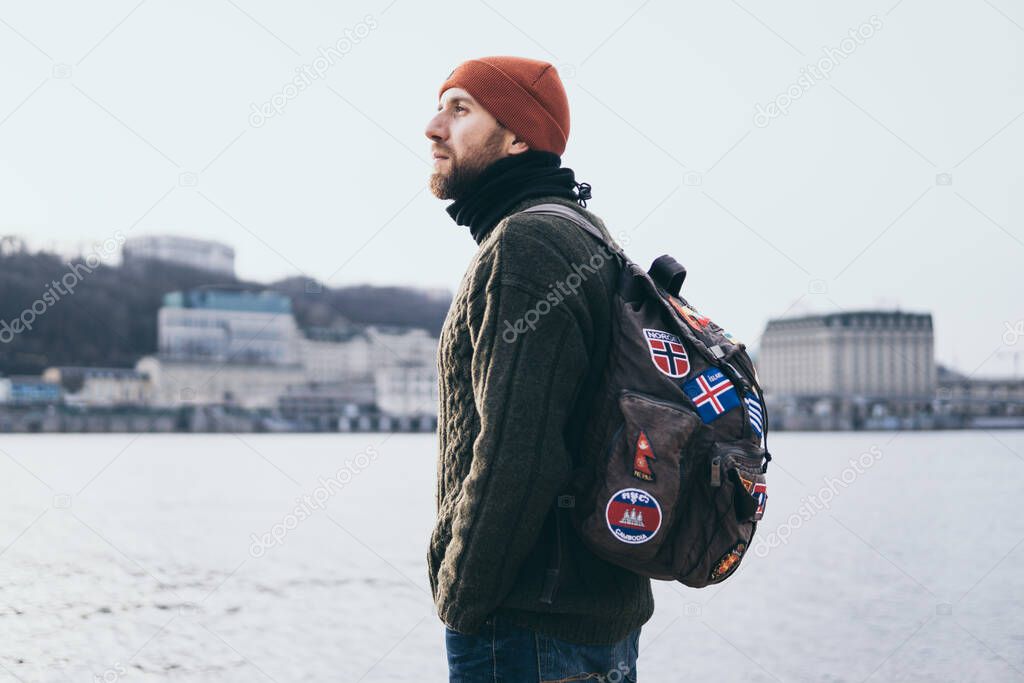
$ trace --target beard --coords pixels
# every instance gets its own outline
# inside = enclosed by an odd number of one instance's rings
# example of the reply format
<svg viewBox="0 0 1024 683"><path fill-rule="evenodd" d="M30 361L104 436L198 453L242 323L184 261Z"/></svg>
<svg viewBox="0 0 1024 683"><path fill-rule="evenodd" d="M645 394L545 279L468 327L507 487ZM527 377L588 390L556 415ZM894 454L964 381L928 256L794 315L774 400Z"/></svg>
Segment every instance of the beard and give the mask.
<svg viewBox="0 0 1024 683"><path fill-rule="evenodd" d="M466 195L484 170L492 163L500 157L504 130L498 127L480 147L467 151L464 158L457 157L450 149L448 156L449 166L447 172L436 172L431 175L429 183L431 191L437 199L451 199L456 200Z"/></svg>

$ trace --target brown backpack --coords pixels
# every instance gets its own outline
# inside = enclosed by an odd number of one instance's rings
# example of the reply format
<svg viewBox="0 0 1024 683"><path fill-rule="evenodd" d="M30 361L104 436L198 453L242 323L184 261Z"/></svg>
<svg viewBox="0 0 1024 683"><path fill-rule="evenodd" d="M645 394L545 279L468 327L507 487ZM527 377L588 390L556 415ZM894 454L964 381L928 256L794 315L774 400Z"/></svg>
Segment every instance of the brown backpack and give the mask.
<svg viewBox="0 0 1024 683"><path fill-rule="evenodd" d="M623 266L613 304L612 341L587 429L601 433L605 451L585 460L587 464L576 469L570 489L557 500L556 527L561 535L566 511L586 547L605 560L653 579L676 580L695 589L724 581L737 570L764 513L767 498L766 475L768 463L766 411L756 371L743 345L678 295L687 271L668 255L657 258L648 272L633 263L579 212L561 204L539 204L524 212L557 215L572 221L616 254ZM557 586L561 542L559 538L541 601L551 603Z"/></svg>

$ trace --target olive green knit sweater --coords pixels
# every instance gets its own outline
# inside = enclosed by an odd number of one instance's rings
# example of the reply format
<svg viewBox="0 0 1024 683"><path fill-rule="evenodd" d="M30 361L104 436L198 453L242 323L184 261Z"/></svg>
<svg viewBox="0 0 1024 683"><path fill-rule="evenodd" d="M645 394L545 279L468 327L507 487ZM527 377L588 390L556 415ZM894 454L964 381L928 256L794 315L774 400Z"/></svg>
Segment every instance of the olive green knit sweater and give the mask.
<svg viewBox="0 0 1024 683"><path fill-rule="evenodd" d="M505 218L482 237L446 318L438 347L439 403L436 520L428 555L429 577L439 618L456 632L473 633L496 611L512 622L564 640L592 644L613 643L648 621L654 609L649 580L603 561L586 550L571 530L564 546L561 586L552 605L539 602L552 534L550 512L573 467L593 457L604 445L591 443L582 427L596 383L608 353L612 296L619 267L607 249L568 220L555 216L528 214ZM509 214L536 204L554 201L582 212L607 234L602 221L570 200L552 197L523 200Z"/></svg>

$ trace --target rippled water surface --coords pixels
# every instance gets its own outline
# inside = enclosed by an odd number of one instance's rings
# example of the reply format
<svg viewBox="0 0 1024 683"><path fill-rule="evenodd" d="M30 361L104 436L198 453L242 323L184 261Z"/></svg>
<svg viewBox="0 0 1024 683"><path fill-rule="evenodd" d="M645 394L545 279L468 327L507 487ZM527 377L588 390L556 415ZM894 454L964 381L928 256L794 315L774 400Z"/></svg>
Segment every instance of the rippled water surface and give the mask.
<svg viewBox="0 0 1024 683"><path fill-rule="evenodd" d="M434 435L32 435L0 437L0 679L32 681L445 681L443 630L434 613L425 572L426 545L432 524L436 441ZM718 586L699 591L668 583L656 583L657 612L642 632L639 671L641 681L1024 681L1024 514L1024 432L773 434L767 514L758 531L759 544L735 576Z"/></svg>

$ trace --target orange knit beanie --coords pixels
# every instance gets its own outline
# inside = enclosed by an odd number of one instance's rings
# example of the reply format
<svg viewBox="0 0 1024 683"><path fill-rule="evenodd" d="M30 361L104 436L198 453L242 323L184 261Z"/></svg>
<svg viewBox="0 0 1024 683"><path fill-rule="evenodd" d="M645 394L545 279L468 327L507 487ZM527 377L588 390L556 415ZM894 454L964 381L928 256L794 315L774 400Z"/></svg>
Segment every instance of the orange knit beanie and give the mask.
<svg viewBox="0 0 1024 683"><path fill-rule="evenodd" d="M448 88L459 87L465 90L503 125L514 133L532 149L548 151L560 155L564 152L569 134L570 122L568 98L555 67L547 62L512 56L491 56L466 61L455 68L442 85L438 94L439 99Z"/></svg>

